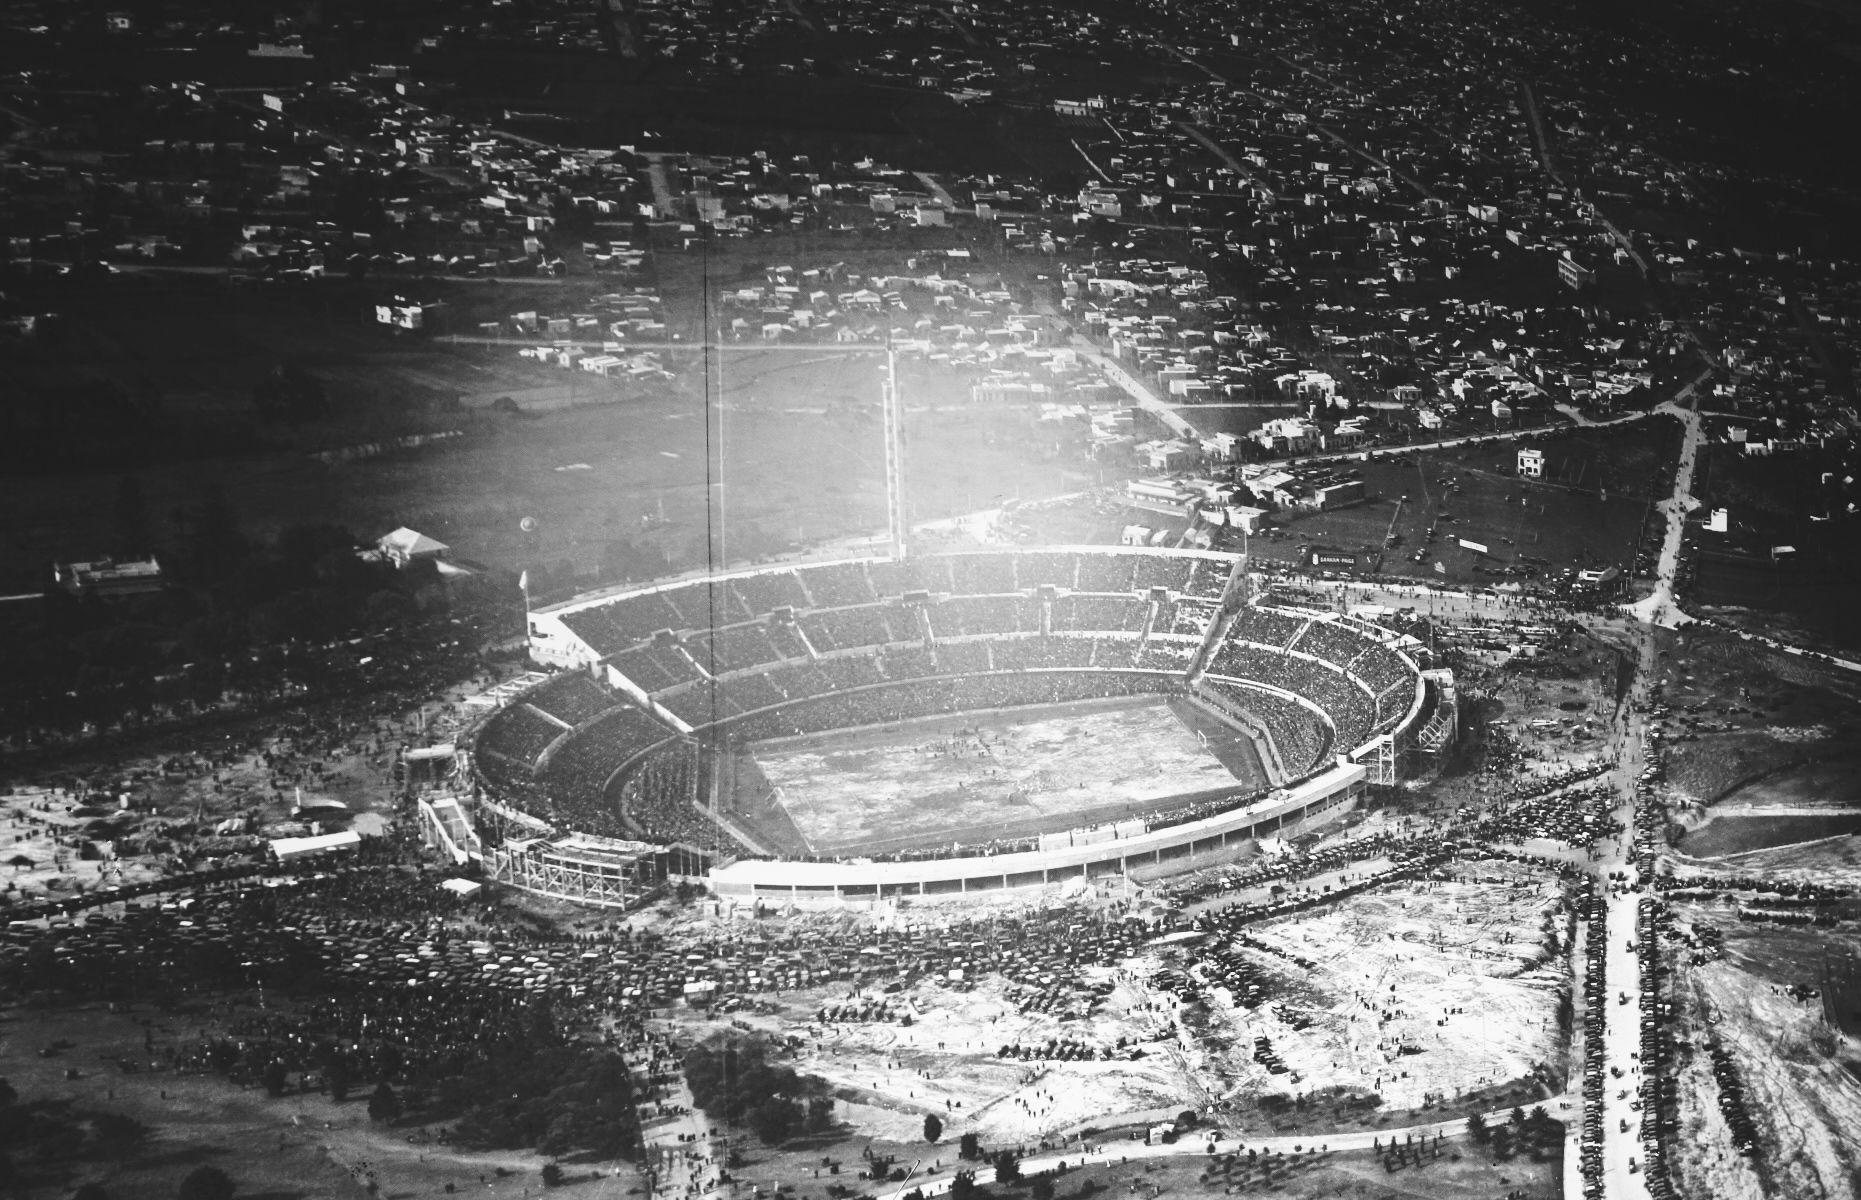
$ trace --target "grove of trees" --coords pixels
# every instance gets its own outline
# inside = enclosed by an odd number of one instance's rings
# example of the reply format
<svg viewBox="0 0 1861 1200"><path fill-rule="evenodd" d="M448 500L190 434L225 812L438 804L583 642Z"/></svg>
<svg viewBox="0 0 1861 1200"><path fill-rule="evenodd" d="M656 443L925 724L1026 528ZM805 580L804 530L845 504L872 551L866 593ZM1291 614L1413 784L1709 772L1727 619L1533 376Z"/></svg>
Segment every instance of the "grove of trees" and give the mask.
<svg viewBox="0 0 1861 1200"><path fill-rule="evenodd" d="M822 1133L830 1128L832 1100L824 1095L825 1086L818 1080L800 1075L791 1068L768 1063L766 1048L760 1041L726 1038L692 1048L684 1060L685 1074L696 1106L714 1119L747 1126L764 1144L776 1145L799 1132Z"/></svg>

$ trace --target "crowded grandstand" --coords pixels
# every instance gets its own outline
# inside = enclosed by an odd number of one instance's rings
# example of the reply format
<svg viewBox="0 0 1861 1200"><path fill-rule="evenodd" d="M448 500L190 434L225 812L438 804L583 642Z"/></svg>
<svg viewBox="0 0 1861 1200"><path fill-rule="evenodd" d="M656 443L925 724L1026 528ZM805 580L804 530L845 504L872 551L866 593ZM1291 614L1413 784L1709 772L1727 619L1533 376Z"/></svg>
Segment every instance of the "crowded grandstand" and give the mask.
<svg viewBox="0 0 1861 1200"><path fill-rule="evenodd" d="M678 855L673 871L706 872L719 894L870 895L907 876L918 894L1051 882L1259 838L1354 799L1365 783L1391 783L1407 741L1427 721L1430 697L1411 638L1332 612L1247 602L1245 579L1235 556L1196 551L1085 548L963 553L764 568L578 599L530 614L531 655L557 672L507 701L475 731L472 760L489 812L523 815L517 831L490 821L491 862L508 861L507 840L523 848L571 836L580 848L609 839L629 862L650 846ZM727 747L946 716L1122 697L1166 697L1191 704L1253 742L1270 786L1181 799L1121 822L1114 832L1052 830L1013 842L955 843L837 861L777 852L718 797L718 757Z"/></svg>

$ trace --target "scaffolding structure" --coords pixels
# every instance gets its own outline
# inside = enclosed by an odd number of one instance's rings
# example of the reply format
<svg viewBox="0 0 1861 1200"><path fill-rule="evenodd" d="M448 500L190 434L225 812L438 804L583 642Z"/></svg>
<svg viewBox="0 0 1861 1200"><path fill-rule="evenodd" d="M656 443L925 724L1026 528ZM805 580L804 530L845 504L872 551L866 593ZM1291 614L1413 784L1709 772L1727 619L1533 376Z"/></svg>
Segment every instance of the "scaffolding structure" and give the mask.
<svg viewBox="0 0 1861 1200"><path fill-rule="evenodd" d="M490 879L531 893L599 907L626 908L660 883L654 846L571 833L557 838L512 839L485 851L485 863Z"/></svg>

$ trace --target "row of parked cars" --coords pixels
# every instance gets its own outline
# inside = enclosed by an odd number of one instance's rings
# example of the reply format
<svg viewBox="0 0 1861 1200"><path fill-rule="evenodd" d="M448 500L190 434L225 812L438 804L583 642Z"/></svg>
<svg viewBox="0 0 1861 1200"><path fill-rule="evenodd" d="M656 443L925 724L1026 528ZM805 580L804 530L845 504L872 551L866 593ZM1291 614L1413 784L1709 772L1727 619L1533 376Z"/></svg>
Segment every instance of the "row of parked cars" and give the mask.
<svg viewBox="0 0 1861 1200"><path fill-rule="evenodd" d="M1665 902L1652 896L1642 896L1637 911L1637 947L1641 981L1640 1054L1643 1065L1643 1081L1637 1105L1642 1114L1641 1134L1649 1192L1654 1200L1672 1200L1675 1194L1667 1169L1664 1145L1677 1131L1677 1087L1671 1073L1673 1046L1669 1031L1674 1013L1673 1001L1663 998L1662 975L1657 948L1662 934L1671 934L1672 914Z"/></svg>
<svg viewBox="0 0 1861 1200"><path fill-rule="evenodd" d="M1579 910L1587 920L1584 1008L1583 1126L1580 1141L1580 1169L1585 1200L1601 1200L1604 1191L1603 1174L1604 1102L1608 1079L1604 1036L1608 1019L1605 968L1607 941L1605 894L1591 885L1579 896Z"/></svg>

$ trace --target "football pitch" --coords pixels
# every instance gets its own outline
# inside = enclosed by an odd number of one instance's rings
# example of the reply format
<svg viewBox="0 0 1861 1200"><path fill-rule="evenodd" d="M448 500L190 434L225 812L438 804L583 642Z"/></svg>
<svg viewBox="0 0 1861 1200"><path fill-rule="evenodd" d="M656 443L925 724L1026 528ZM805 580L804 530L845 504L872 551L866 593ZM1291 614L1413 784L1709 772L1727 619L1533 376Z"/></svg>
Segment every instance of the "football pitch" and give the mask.
<svg viewBox="0 0 1861 1200"><path fill-rule="evenodd" d="M960 714L870 730L834 733L756 744L748 752L761 776L758 797L737 789L736 806L763 826L790 825L810 853L835 854L957 841L969 843L1083 826L1155 810L1173 798L1235 788L1265 787L1268 781L1251 742L1179 701L1152 698L1038 706L1019 711Z"/></svg>

